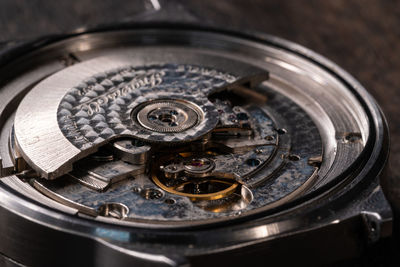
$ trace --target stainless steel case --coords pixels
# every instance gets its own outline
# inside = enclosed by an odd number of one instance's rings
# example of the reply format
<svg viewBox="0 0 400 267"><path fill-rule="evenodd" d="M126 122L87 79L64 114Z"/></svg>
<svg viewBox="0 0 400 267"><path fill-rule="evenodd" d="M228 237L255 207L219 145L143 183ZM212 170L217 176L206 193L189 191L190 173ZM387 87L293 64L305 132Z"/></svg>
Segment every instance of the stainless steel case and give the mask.
<svg viewBox="0 0 400 267"><path fill-rule="evenodd" d="M374 100L356 80L332 62L303 47L275 37L179 24L136 24L124 25L38 40L3 51L1 55L0 128L1 177L0 182L0 250L6 262L31 266L79 266L178 265L203 266L305 262L314 264L329 263L356 257L367 250L370 245L392 235L392 212L379 184L388 155L388 135L385 120ZM120 171L110 178L92 165L93 155L109 169ZM108 97L114 91L121 87L121 93L107 102L96 102L90 115L90 105L101 96ZM82 100L91 89L102 84L107 91ZM138 97L113 107L125 91ZM93 118L104 108L107 115L114 111L117 116L97 120ZM78 120L90 116L82 125L91 127L94 133L81 129ZM108 152L119 160L115 168L107 161ZM110 120L122 117L121 127ZM108 79L114 83L108 88L102 82ZM143 144L130 143L126 147L126 140L137 140ZM68 125L78 127L80 138ZM99 122L109 123L103 128L96 128ZM137 72L143 78L136 87ZM87 113L82 117L76 115L82 109ZM81 99L67 100L79 95Z"/></svg>

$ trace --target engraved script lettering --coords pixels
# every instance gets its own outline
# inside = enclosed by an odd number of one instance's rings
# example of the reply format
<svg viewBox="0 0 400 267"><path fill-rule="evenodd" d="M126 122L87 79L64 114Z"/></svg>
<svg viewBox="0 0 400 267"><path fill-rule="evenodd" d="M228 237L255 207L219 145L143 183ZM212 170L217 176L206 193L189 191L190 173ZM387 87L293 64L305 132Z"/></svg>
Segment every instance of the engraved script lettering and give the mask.
<svg viewBox="0 0 400 267"><path fill-rule="evenodd" d="M152 87L156 86L162 83L163 81L162 77L166 74L161 71L159 72L155 72L147 73L143 75L136 77L125 86L124 87L116 88L101 95L91 99L75 107L75 109L80 109L86 111L90 116L100 111L101 106L108 103L108 101L112 101L119 97L124 96L137 89L141 87L147 86ZM83 93L88 91L88 89L84 89Z"/></svg>

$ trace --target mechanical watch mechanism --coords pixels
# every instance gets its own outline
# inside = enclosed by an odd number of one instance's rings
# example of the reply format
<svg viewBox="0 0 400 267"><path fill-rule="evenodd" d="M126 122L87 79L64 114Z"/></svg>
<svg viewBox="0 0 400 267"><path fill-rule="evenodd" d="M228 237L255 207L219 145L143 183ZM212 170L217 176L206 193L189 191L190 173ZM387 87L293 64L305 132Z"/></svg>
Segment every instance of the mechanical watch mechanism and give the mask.
<svg viewBox="0 0 400 267"><path fill-rule="evenodd" d="M32 163L28 165L41 176L29 181L38 191L50 198L92 216L109 216L124 220L147 220L170 221L200 220L230 216L272 205L278 201L286 201L295 197L313 184L322 161L322 141L317 127L305 111L288 98L278 94L263 84L269 80L269 71L250 66L240 66L234 74L217 68L174 62L167 64L126 65L135 58L125 60L109 57L106 62L113 61L112 67L100 58L77 64L53 75L37 85L23 100L16 114L13 129L15 136L9 140L16 149L14 153L22 154ZM46 97L60 100L49 102ZM303 140L297 144L291 140Z"/></svg>
<svg viewBox="0 0 400 267"><path fill-rule="evenodd" d="M200 221L212 218L225 218L289 201L314 186L323 161L323 142L318 127L308 113L292 100L269 86L269 70L229 60L212 65L183 63L181 58L164 63L153 62L134 64L138 60L134 55L123 58L119 55L99 57L68 67L39 82L24 98L16 111L10 142L11 154L22 155L23 165L37 174L28 181L35 189L49 198L91 216L111 216L124 221L147 220L160 221ZM350 142L345 139L344 145L351 146L354 153L361 150L364 145L358 130Z"/></svg>
<svg viewBox="0 0 400 267"><path fill-rule="evenodd" d="M40 214L43 207L57 213L43 225L53 225L58 229L72 228L99 240L122 242L146 252L152 246L152 253L167 254L171 232L150 232L154 229L171 229L204 226L239 220L261 223L279 212L295 217L276 218L263 225L248 226L227 231L215 230L216 239L202 239L197 232L178 232L180 243L171 249L183 255L200 255L209 247L227 248L236 244L264 240L280 234L294 233L309 227L331 224L333 213L348 218L364 214L382 228L387 213L375 216L373 205L368 206L368 213L361 204L349 211L325 213L337 207L323 208L321 203L332 203L365 179L374 162L384 162L372 157L382 151L382 121L375 105L355 81L327 63L315 64L320 59L309 52L287 48L282 44L262 43L223 33L162 29L138 29L124 31L102 32L76 36L52 43L11 63L0 92L2 129L0 133L1 184L40 206L33 214ZM370 196L383 197L378 183L371 183L365 190L372 193L358 194L360 204ZM104 227L130 226L126 236L119 230L112 234ZM369 238L374 241L383 234L375 229ZM323 211L309 214L320 206ZM143 233L136 229L147 229ZM64 216L69 216L64 224Z"/></svg>

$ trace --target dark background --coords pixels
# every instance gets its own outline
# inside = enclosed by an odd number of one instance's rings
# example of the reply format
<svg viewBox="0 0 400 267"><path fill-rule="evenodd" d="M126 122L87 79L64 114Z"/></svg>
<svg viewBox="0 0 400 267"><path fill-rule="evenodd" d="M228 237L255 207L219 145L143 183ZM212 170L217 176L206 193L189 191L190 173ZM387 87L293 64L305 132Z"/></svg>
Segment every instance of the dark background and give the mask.
<svg viewBox="0 0 400 267"><path fill-rule="evenodd" d="M190 21L216 25L222 27L239 28L245 31L258 31L275 35L303 45L332 60L356 77L375 98L382 108L390 125L391 143L391 177L400 180L400 13L400 1L380 0L298 0L294 1L238 0L233 1L219 0L186 1L159 0L155 3L161 3L161 9L174 12L155 12L154 0L137 1L111 0L104 1L94 0L73 1L69 0L46 1L24 0L0 0L0 44L12 40L28 40L39 36L69 32L84 27L89 27L120 22L168 18L174 21ZM400 199L400 188L392 191ZM168 17L172 13L176 15Z"/></svg>

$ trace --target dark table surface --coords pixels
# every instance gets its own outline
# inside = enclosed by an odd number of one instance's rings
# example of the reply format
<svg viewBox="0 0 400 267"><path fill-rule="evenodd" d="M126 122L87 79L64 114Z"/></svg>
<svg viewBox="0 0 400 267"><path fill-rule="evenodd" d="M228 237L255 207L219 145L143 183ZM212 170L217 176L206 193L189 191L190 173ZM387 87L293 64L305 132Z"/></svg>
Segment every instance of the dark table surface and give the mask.
<svg viewBox="0 0 400 267"><path fill-rule="evenodd" d="M391 0L333 0L329 1L311 0L283 1L251 0L237 0L233 1L219 0L186 1L170 0L168 4L169 8L176 9L177 16L170 19L177 20L182 19L204 21L217 25L241 28L245 30L269 33L296 42L317 52L332 60L356 77L375 98L382 108L390 125L391 143L391 157L392 175L400 180L400 14L400 1ZM53 1L21 0L0 0L0 43L10 40L24 40L48 34L68 32L81 27L135 20L144 8L154 8L154 4L160 3L163 8L166 4L165 0L126 1L122 0L82 0L78 1L64 0Z"/></svg>

